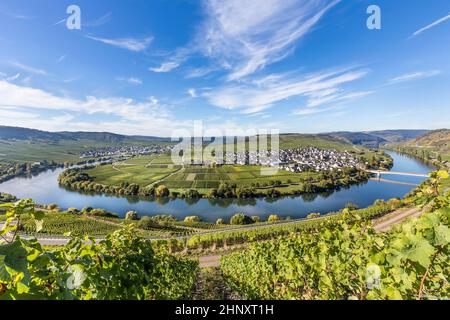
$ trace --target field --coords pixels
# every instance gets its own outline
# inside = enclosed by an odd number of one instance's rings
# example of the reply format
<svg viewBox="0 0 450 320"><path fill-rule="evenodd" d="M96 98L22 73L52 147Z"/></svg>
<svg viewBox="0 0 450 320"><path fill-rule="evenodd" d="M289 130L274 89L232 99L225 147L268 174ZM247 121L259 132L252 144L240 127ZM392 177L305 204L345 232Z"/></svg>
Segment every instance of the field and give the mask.
<svg viewBox="0 0 450 320"><path fill-rule="evenodd" d="M66 161L73 162L81 161L80 154L84 151L92 148L113 145L106 143L100 143L88 140L76 141L65 140L57 142L50 142L16 141L0 140L0 162L26 162L47 160L62 163Z"/></svg>
<svg viewBox="0 0 450 320"><path fill-rule="evenodd" d="M148 142L132 140L126 140L119 142L100 141L83 139L73 140L44 141L22 140L8 140L0 139L0 164L8 162L19 162L19 163L45 160L50 161L54 161L60 163L66 162L66 161L75 163L84 160L79 158L82 153L88 150L114 146L129 145L145 145L154 144L154 142ZM166 144L160 143L157 144Z"/></svg>
<svg viewBox="0 0 450 320"><path fill-rule="evenodd" d="M162 184L172 190L185 189L196 189L201 192L214 188L218 188L221 183L235 184L238 186L258 186L262 188L270 184L274 181L279 181L283 184L292 184L300 182L309 177L313 178L318 175L315 173L292 173L280 170L277 174L271 175L264 175L261 171L261 167L255 166L226 165L218 167L193 166L189 167L174 166L169 156L144 156L128 160L124 162L108 165L101 166L85 171L91 176L95 178L95 182L106 185L119 185L124 181L131 183L135 183L141 186L146 186L154 184Z"/></svg>

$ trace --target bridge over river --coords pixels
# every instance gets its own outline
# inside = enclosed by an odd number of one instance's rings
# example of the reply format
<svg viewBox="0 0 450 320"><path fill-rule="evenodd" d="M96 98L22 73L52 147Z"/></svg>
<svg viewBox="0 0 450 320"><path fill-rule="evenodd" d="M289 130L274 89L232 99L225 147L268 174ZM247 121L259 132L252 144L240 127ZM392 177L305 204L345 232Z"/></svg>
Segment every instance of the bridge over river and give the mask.
<svg viewBox="0 0 450 320"><path fill-rule="evenodd" d="M421 177L428 178L429 176L428 174L418 173L403 172L391 171L370 170L369 170L365 170L370 173L375 174L379 177L383 175L399 175L406 176Z"/></svg>

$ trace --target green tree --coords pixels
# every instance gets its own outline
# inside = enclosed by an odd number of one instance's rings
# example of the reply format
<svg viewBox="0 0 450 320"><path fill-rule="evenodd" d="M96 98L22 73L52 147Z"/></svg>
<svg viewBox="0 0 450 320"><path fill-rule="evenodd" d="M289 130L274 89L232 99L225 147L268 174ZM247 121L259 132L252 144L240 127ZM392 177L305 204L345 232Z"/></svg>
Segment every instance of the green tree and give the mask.
<svg viewBox="0 0 450 320"><path fill-rule="evenodd" d="M230 219L230 224L235 225L245 225L252 224L253 222L252 218L247 215L240 213L235 215Z"/></svg>
<svg viewBox="0 0 450 320"><path fill-rule="evenodd" d="M163 185L161 185L156 188L155 195L158 197L168 197L170 193L169 189L165 186Z"/></svg>

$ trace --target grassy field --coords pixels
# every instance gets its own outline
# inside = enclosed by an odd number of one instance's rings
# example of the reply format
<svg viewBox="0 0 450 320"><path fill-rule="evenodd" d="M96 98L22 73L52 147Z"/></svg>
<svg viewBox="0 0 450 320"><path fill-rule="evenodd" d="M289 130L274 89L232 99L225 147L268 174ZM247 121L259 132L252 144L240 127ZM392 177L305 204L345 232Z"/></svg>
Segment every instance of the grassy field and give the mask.
<svg viewBox="0 0 450 320"><path fill-rule="evenodd" d="M47 160L49 161L53 160L60 163L67 161L72 162L76 162L81 161L80 156L81 153L92 148L108 146L108 143L101 144L94 141L74 141L66 140L58 142L48 142L14 141L10 141L0 140L0 163L5 162L26 162Z"/></svg>
<svg viewBox="0 0 450 320"><path fill-rule="evenodd" d="M84 160L80 159L80 155L87 150L114 146L127 145L147 145L153 143L134 141L124 141L120 143L102 141L102 142L91 140L66 140L39 142L28 140L0 140L0 164L8 162L27 162L47 160L62 163L66 161L75 163Z"/></svg>

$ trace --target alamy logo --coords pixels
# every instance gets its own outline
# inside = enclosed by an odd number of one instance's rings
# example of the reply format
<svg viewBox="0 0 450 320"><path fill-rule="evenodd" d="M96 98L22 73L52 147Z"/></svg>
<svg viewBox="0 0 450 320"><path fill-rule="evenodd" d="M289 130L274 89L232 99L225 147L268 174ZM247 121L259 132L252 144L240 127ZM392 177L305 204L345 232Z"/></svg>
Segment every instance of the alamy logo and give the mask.
<svg viewBox="0 0 450 320"><path fill-rule="evenodd" d="M366 269L366 285L367 289L371 290L374 289L381 289L381 270L379 266L375 264L370 264Z"/></svg>
<svg viewBox="0 0 450 320"><path fill-rule="evenodd" d="M177 130L172 134L172 142L179 142L172 150L171 157L173 164L184 166L218 166L227 164L232 165L256 165L261 167L261 175L273 175L278 173L280 162L279 137L279 130L254 129L235 131L237 130L223 132L217 129L213 129L203 130L203 121L194 121L194 131L184 130Z"/></svg>
<svg viewBox="0 0 450 320"><path fill-rule="evenodd" d="M81 30L81 10L79 6L75 5L71 5L67 8L66 13L70 15L67 19L66 21L66 25L69 30Z"/></svg>
<svg viewBox="0 0 450 320"><path fill-rule="evenodd" d="M367 14L371 15L367 18L367 28L370 30L380 30L381 28L381 8L377 5L370 5L367 9Z"/></svg>

